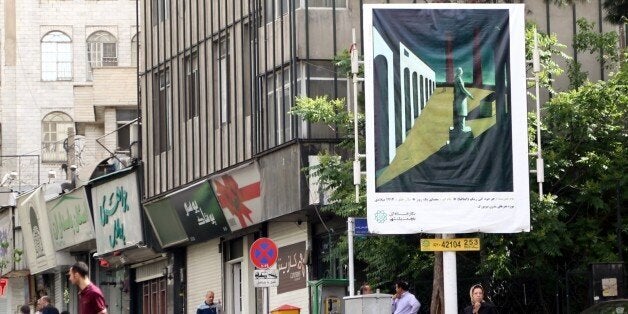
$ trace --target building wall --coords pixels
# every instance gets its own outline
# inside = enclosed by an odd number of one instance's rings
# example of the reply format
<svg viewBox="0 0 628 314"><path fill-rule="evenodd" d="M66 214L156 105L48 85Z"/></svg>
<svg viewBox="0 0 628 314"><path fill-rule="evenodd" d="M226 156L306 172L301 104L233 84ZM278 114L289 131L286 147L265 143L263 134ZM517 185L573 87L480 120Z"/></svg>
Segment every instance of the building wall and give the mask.
<svg viewBox="0 0 628 314"><path fill-rule="evenodd" d="M306 223L299 224L295 222L274 222L269 225L269 237L276 243L278 248L292 244L306 241L306 248L310 240L308 236L308 224ZM274 309L282 305L287 304L301 308L300 314L309 314L309 300L308 287L305 288L283 293L277 295L277 288L270 288L270 310Z"/></svg>
<svg viewBox="0 0 628 314"><path fill-rule="evenodd" d="M222 256L219 251L220 239L214 239L206 242L192 245L187 248L186 283L187 313L194 313L199 304L204 301L207 291L214 291L216 301L223 300L222 285Z"/></svg>
<svg viewBox="0 0 628 314"><path fill-rule="evenodd" d="M15 37L15 49L10 45L3 47L2 54L3 62L0 68L1 90L0 102L2 108L0 119L2 126L2 155L40 154L42 147L42 118L52 111L62 111L75 120L74 101L74 85L92 85L87 80L87 66L86 39L93 32L99 30L108 30L118 39L118 66L127 67L131 65L131 40L133 28L136 22L135 12L136 2L127 0L96 1L84 0L70 1L10 0L3 3L2 9L10 9L2 13L3 30L2 39L11 43ZM41 38L51 30L59 30L64 32L72 39L72 81L43 81L41 74ZM22 158L3 161L1 172L20 169L22 183L32 185L37 185L37 158ZM64 180L65 176L60 172L60 163L42 163L40 169L40 182L48 182L47 174L49 170L57 171L57 180ZM100 157L86 155L82 157L87 163ZM12 20L19 21L14 33L10 25ZM94 141L94 137L87 140Z"/></svg>

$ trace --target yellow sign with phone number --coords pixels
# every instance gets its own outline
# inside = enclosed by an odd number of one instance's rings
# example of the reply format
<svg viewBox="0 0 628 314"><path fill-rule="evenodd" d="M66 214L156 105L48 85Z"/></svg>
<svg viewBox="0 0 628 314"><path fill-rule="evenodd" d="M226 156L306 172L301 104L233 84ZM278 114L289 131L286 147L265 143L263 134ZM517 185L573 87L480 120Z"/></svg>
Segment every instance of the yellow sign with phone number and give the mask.
<svg viewBox="0 0 628 314"><path fill-rule="evenodd" d="M455 239L420 239L420 250L423 251L480 251L480 238L457 238Z"/></svg>

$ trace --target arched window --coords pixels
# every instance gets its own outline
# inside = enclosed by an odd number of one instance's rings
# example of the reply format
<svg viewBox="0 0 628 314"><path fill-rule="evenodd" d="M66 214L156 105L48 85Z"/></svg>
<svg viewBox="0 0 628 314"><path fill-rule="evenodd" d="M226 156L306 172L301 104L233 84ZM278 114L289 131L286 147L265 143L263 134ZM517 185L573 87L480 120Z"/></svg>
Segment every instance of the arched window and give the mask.
<svg viewBox="0 0 628 314"><path fill-rule="evenodd" d="M41 41L41 76L43 81L72 80L72 49L70 37L59 31L53 31L46 34Z"/></svg>
<svg viewBox="0 0 628 314"><path fill-rule="evenodd" d="M64 145L64 141L67 137L68 132L68 128L74 127L74 123L70 116L62 112L51 112L43 118L42 123L42 162L63 162L67 160L67 154Z"/></svg>
<svg viewBox="0 0 628 314"><path fill-rule="evenodd" d="M138 34L137 34L133 36L131 40L131 66L136 67L138 64L138 53L137 55L138 49Z"/></svg>
<svg viewBox="0 0 628 314"><path fill-rule="evenodd" d="M92 81L93 68L112 66L117 66L118 62L117 55L117 39L111 34L105 31L99 31L94 33L87 38L88 73L87 79Z"/></svg>

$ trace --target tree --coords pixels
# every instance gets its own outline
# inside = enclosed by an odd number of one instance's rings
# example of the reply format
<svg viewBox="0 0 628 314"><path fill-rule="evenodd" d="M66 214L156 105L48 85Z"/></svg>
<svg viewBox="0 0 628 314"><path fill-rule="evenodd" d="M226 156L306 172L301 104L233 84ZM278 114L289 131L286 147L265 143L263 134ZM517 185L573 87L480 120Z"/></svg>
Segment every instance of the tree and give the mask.
<svg viewBox="0 0 628 314"><path fill-rule="evenodd" d="M617 48L618 37L616 32L599 33L594 30L595 22L590 22L583 18L581 18L576 21L578 28L578 32L574 37L572 47L579 53L589 53L591 54L598 53L596 58L599 63L604 65L605 70L618 70L620 61L620 52ZM588 77L588 73L581 70L581 63L574 59L569 62L568 75L570 79L570 89L574 89L584 84Z"/></svg>

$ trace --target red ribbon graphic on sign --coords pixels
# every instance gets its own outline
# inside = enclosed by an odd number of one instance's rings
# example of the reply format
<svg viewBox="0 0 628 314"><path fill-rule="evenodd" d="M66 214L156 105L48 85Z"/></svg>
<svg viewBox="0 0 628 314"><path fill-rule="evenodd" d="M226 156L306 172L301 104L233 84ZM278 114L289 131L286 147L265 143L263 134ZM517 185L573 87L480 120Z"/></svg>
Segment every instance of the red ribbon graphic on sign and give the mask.
<svg viewBox="0 0 628 314"><path fill-rule="evenodd" d="M221 177L224 184L217 180L214 181L216 185L216 190L220 204L224 207L228 208L232 215L236 216L242 227L247 227L247 220L253 223L250 214L253 212L243 203L260 196L260 182L256 182L252 184L240 188L238 184L232 176L228 175L225 175Z"/></svg>

